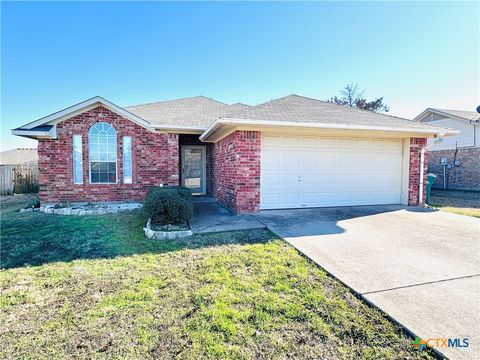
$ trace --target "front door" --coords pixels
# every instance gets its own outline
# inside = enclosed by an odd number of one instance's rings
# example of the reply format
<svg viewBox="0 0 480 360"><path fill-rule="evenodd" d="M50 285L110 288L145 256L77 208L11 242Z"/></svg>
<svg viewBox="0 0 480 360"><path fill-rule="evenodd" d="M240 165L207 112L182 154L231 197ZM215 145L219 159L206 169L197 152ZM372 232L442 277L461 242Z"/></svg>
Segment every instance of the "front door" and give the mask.
<svg viewBox="0 0 480 360"><path fill-rule="evenodd" d="M190 189L194 195L195 194L201 195L206 193L205 188L205 175L206 171L205 166L205 146L182 146L182 185Z"/></svg>

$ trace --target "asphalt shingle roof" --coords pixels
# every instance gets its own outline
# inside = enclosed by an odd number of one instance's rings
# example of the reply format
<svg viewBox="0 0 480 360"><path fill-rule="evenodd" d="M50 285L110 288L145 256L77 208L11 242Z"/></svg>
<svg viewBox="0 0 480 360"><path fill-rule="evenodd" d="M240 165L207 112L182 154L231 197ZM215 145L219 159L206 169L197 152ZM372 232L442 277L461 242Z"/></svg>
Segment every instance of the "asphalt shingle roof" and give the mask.
<svg viewBox="0 0 480 360"><path fill-rule="evenodd" d="M434 110L445 113L468 120L470 120L474 121L479 119L480 118L480 114L476 112L472 111L454 110L436 108L432 108L432 110Z"/></svg>
<svg viewBox="0 0 480 360"><path fill-rule="evenodd" d="M220 119L237 119L246 120L254 124L256 120L282 122L311 123L350 127L360 126L397 128L440 132L445 129L428 123L351 108L297 95L291 95L254 106L238 103L229 105L204 96L200 96L129 106L121 108L100 97L93 98L23 126L13 131L48 131L52 126L49 121L55 121L56 117L85 103L96 101L118 108L120 112L124 110L128 111L132 117L151 126L194 130L201 131L208 129L214 122ZM467 112L447 110L442 111L456 112L456 116L463 116L476 117L475 112ZM26 125L38 125L33 128Z"/></svg>
<svg viewBox="0 0 480 360"><path fill-rule="evenodd" d="M193 97L159 102L124 107L124 109L138 116L154 125L176 126L200 129L206 129L218 118L251 106L239 103L230 105L202 96Z"/></svg>
<svg viewBox="0 0 480 360"><path fill-rule="evenodd" d="M323 101L291 94L288 96L270 101L259 105L243 109L235 113L226 116L223 118L274 121L280 121L304 123L319 123L345 125L386 126L397 128L430 129L439 129L439 127L420 122L368 111L356 109Z"/></svg>

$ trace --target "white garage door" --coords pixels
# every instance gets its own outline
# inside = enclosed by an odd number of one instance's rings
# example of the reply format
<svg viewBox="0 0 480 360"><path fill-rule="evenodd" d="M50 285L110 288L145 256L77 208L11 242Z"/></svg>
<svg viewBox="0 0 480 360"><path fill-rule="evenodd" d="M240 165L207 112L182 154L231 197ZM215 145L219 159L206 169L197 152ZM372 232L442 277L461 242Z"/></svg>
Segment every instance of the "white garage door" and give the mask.
<svg viewBox="0 0 480 360"><path fill-rule="evenodd" d="M401 189L402 153L402 140L393 139L370 139L318 137L263 134L261 144L261 209L362 205L385 204L400 204Z"/></svg>

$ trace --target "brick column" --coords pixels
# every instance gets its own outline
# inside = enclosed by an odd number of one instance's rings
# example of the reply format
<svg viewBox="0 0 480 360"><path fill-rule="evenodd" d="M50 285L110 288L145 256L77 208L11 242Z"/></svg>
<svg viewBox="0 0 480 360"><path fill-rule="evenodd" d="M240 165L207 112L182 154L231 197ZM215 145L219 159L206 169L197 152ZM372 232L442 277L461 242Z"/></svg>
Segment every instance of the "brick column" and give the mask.
<svg viewBox="0 0 480 360"><path fill-rule="evenodd" d="M426 138L410 138L410 149L409 172L409 182L408 205L411 206L422 206L425 204L426 186L427 176L426 178L428 163L428 151L426 150L427 140ZM423 202L419 203L419 197L420 175L421 171L423 171L423 192L422 201ZM424 154L424 164L423 169L420 169L421 153L421 149L425 149Z"/></svg>
<svg viewBox="0 0 480 360"><path fill-rule="evenodd" d="M261 133L257 131L235 131L235 132L215 143L213 149L213 195L222 203L228 207L239 213L254 212L259 210L260 196L260 149Z"/></svg>
<svg viewBox="0 0 480 360"><path fill-rule="evenodd" d="M236 150L237 154L236 165L236 212L255 212L259 210L260 198L260 159L261 151L260 147L261 135L260 131L238 131L234 133L236 137Z"/></svg>

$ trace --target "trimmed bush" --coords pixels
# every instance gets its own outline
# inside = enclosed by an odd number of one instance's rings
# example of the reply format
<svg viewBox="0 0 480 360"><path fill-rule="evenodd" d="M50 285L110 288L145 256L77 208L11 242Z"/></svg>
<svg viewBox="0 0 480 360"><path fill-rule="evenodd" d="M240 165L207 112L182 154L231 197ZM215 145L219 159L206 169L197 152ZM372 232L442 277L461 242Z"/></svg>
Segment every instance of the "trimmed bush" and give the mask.
<svg viewBox="0 0 480 360"><path fill-rule="evenodd" d="M40 206L40 201L38 197L39 196L31 196L27 201L27 206L26 204L25 208L39 208Z"/></svg>
<svg viewBox="0 0 480 360"><path fill-rule="evenodd" d="M151 218L152 224L158 225L179 224L183 224L190 220L193 215L193 207L191 190L185 187L177 186L167 186L165 187L154 187L149 189L144 205L144 210L146 215Z"/></svg>

